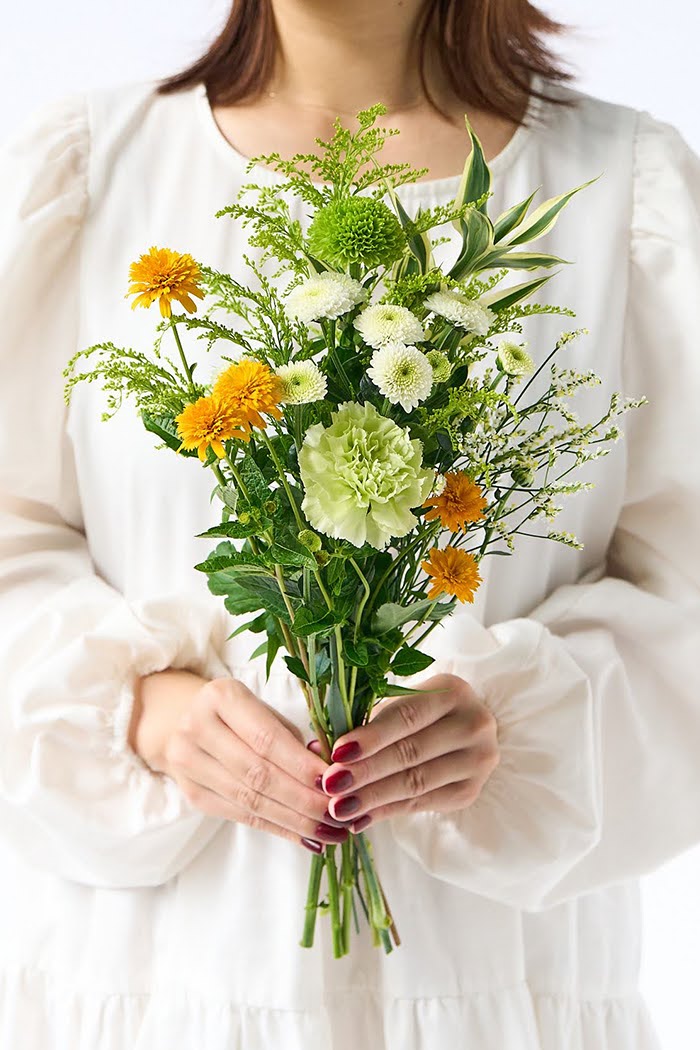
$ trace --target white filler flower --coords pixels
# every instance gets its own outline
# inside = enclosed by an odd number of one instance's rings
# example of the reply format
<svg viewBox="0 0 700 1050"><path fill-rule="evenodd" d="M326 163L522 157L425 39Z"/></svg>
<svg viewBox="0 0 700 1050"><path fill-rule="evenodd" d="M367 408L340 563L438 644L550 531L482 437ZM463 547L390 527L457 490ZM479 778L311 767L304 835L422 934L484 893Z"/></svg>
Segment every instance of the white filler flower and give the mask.
<svg viewBox="0 0 700 1050"><path fill-rule="evenodd" d="M276 374L282 382L282 401L291 404L305 404L324 399L327 392L327 379L315 363L309 360L303 360L278 367Z"/></svg>
<svg viewBox="0 0 700 1050"><path fill-rule="evenodd" d="M334 319L349 311L365 299L367 293L360 283L347 275L332 271L328 271L311 277L291 290L285 298L286 310L289 316L306 323L323 318Z"/></svg>
<svg viewBox="0 0 700 1050"><path fill-rule="evenodd" d="M368 307L360 313L354 321L354 325L369 346L378 350L389 343L413 344L426 338L422 323L408 308L394 304L377 304Z"/></svg>
<svg viewBox="0 0 700 1050"><path fill-rule="evenodd" d="M401 343L392 343L375 352L372 356L368 374L384 396L393 404L400 404L405 411L409 411L430 395L433 383L433 369L426 356L414 346L406 346Z"/></svg>
<svg viewBox="0 0 700 1050"><path fill-rule="evenodd" d="M481 336L485 336L496 319L495 313L487 307L477 301L468 298L455 289L434 292L423 302L426 308L444 317L456 326L477 334Z"/></svg>

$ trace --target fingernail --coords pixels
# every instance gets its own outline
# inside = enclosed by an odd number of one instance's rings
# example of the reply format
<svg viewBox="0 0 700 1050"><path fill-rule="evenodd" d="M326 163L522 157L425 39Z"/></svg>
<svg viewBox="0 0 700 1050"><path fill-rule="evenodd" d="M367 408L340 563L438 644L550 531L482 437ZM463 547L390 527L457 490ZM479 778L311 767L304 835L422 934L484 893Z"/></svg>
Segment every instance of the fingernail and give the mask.
<svg viewBox="0 0 700 1050"><path fill-rule="evenodd" d="M319 773L315 779L314 786L319 790L323 791L323 775Z"/></svg>
<svg viewBox="0 0 700 1050"><path fill-rule="evenodd" d="M361 799L355 795L341 798L335 805L335 816L339 819L355 812L361 807Z"/></svg>
<svg viewBox="0 0 700 1050"><path fill-rule="evenodd" d="M360 746L356 741L353 741L338 745L333 750L331 756L334 762L342 762L351 761L358 758L362 752Z"/></svg>
<svg viewBox="0 0 700 1050"><path fill-rule="evenodd" d="M301 844L311 851L317 854L321 854L323 847L321 843L315 840L303 837L300 840Z"/></svg>
<svg viewBox="0 0 700 1050"><path fill-rule="evenodd" d="M334 827L321 823L315 827L315 834L320 838L325 839L332 843L339 843L345 840L348 834L348 829L345 827Z"/></svg>
<svg viewBox="0 0 700 1050"><path fill-rule="evenodd" d="M334 826L343 827L347 827L347 821L342 821L338 820L330 814L330 812L327 808L322 818L325 822Z"/></svg>
<svg viewBox="0 0 700 1050"><path fill-rule="evenodd" d="M352 824L350 830L355 834L359 833L367 827L371 823L372 819L371 814L365 814Z"/></svg>
<svg viewBox="0 0 700 1050"><path fill-rule="evenodd" d="M319 739L313 738L306 746L307 749L317 754L321 754L321 745Z"/></svg>
<svg viewBox="0 0 700 1050"><path fill-rule="evenodd" d="M337 770L326 777L325 786L325 791L330 794L341 793L352 786L354 779L351 772L347 770Z"/></svg>

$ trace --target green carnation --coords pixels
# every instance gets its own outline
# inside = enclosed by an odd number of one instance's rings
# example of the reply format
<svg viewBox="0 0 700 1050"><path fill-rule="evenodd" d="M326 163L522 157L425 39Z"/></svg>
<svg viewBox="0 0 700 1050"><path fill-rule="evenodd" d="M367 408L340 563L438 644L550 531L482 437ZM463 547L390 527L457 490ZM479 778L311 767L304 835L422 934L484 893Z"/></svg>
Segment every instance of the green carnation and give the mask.
<svg viewBox="0 0 700 1050"><path fill-rule="evenodd" d="M422 444L393 421L381 415L372 405L346 402L333 413L331 425L315 424L308 429L298 459L305 494L302 509L311 525L320 532L338 539L344 539L359 547L366 542L381 551L392 537L400 537L411 531L418 521L411 509L422 504L430 492L435 477L434 470L422 468Z"/></svg>
<svg viewBox="0 0 700 1050"><path fill-rule="evenodd" d="M327 204L317 212L308 230L308 248L311 254L333 266L344 268L350 263L359 262L368 267L391 264L402 255L406 244L405 235L395 215L382 201L364 196L356 195Z"/></svg>

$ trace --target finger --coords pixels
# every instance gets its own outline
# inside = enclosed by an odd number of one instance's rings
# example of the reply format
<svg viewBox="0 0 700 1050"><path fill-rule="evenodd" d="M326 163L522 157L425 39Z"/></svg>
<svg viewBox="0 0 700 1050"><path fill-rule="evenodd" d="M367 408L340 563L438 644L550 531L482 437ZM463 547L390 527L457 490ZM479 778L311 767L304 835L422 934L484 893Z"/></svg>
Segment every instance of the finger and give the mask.
<svg viewBox="0 0 700 1050"><path fill-rule="evenodd" d="M219 689L215 698L214 707L219 716L256 754L283 769L292 777L302 783L313 786L317 777L325 771L327 763L307 749L303 743L272 708L257 697L241 683L237 683L235 695L227 688Z"/></svg>
<svg viewBox="0 0 700 1050"><path fill-rule="evenodd" d="M332 827L309 815L295 811L277 800L265 796L238 780L219 762L206 751L194 746L182 762L174 762L173 767L178 773L178 781L187 798L198 808L203 808L202 802L208 807L204 812L212 812L255 828L269 831L268 824L287 831L294 838L304 838L332 843L342 842L347 836L346 828Z"/></svg>
<svg viewBox="0 0 700 1050"><path fill-rule="evenodd" d="M322 780L323 790L332 795L354 791L368 784L420 765L442 755L464 750L468 746L469 735L460 719L448 714L419 732L400 738L370 757L356 760L347 764L335 763L328 766Z"/></svg>
<svg viewBox="0 0 700 1050"><path fill-rule="evenodd" d="M327 806L328 799L319 787L310 787L293 778L288 773L255 752L218 717L201 726L198 741L200 747L215 760L217 765L225 776L228 787L235 784L236 802L246 805L245 800L257 807L261 805L258 795L279 802L285 807L318 822L323 819ZM232 798L230 790L222 792Z"/></svg>
<svg viewBox="0 0 700 1050"><path fill-rule="evenodd" d="M322 754L321 745L320 741L315 738L307 743L306 747L315 754L320 755Z"/></svg>
<svg viewBox="0 0 700 1050"><path fill-rule="evenodd" d="M448 689L432 692L427 690L411 696L382 701L380 709L370 722L347 733L335 743L331 757L336 761L349 762L375 754L397 740L420 731L448 713L453 707L453 700ZM355 748L350 749L350 744L355 744Z"/></svg>
<svg viewBox="0 0 700 1050"><path fill-rule="evenodd" d="M462 782L468 775L475 761L467 750L448 754L367 785L355 794L339 796L333 796L328 806L329 812L337 819L347 819L350 815L356 818L367 812L377 810L391 803L408 799L415 799L444 785Z"/></svg>
<svg viewBox="0 0 700 1050"><path fill-rule="evenodd" d="M448 784L412 799L399 800L389 803L361 816L353 823L349 824L350 831L355 834L385 819L413 812L433 811L438 812L454 812L468 807L474 804L480 796L484 783L481 778L469 778L459 784Z"/></svg>

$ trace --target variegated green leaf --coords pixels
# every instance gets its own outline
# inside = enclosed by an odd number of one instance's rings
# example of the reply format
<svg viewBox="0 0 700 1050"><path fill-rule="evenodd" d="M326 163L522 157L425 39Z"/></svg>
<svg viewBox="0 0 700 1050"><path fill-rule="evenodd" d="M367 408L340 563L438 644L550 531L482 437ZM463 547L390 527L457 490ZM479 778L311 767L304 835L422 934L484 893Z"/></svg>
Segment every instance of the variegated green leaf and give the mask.
<svg viewBox="0 0 700 1050"><path fill-rule="evenodd" d="M449 272L450 276L458 280L464 277L477 268L476 263L493 245L493 226L489 218L476 209L470 209L459 222L459 228L462 235L462 247L459 255Z"/></svg>
<svg viewBox="0 0 700 1050"><path fill-rule="evenodd" d="M515 205L502 214L495 223L494 232L494 241L497 243L505 237L521 224L525 217L534 197L538 191L536 189L530 196L523 201Z"/></svg>
<svg viewBox="0 0 700 1050"><path fill-rule="evenodd" d="M505 309L528 297L550 280L556 274L547 274L547 275L515 285L505 289L496 289L480 296L479 302L494 310L500 310Z"/></svg>
<svg viewBox="0 0 700 1050"><path fill-rule="evenodd" d="M498 251L489 255L479 261L479 270L506 267L510 269L528 269L547 268L559 264L569 265L570 261L553 255L539 253Z"/></svg>
<svg viewBox="0 0 700 1050"><path fill-rule="evenodd" d="M421 273L426 273L434 264L431 242L427 232L415 232L414 224L392 187L386 186L394 204L400 223L408 235L407 240L410 250L418 261Z"/></svg>
<svg viewBox="0 0 700 1050"><path fill-rule="evenodd" d="M595 182L600 176L596 177L557 197L551 198L538 207L530 216L525 226L508 242L509 246L516 246L538 238L552 228L562 210L575 194Z"/></svg>
<svg viewBox="0 0 700 1050"><path fill-rule="evenodd" d="M485 159L481 144L465 114L465 124L470 137L472 148L465 162L464 168L455 199L455 203L459 206L465 203L477 201L490 191L491 181L491 174ZM479 207L479 211L486 215L487 211L487 205L484 201ZM458 221L454 220L454 225L459 229Z"/></svg>

